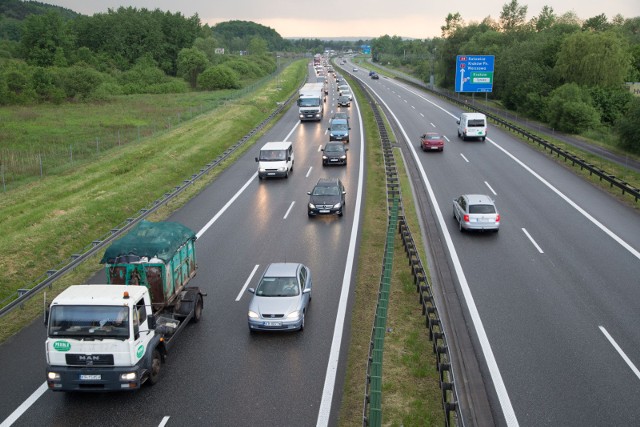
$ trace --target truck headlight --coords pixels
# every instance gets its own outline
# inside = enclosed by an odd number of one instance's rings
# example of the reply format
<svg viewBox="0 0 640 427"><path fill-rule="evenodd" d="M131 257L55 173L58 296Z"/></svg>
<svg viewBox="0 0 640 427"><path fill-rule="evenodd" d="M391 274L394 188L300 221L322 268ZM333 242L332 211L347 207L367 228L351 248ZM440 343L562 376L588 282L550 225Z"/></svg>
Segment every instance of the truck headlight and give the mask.
<svg viewBox="0 0 640 427"><path fill-rule="evenodd" d="M124 373L120 375L120 381L126 382L135 381L137 377L137 374L134 372L130 372L128 373Z"/></svg>
<svg viewBox="0 0 640 427"><path fill-rule="evenodd" d="M60 379L60 374L56 372L51 372L51 371L47 373L47 379L51 381L59 381Z"/></svg>
<svg viewBox="0 0 640 427"><path fill-rule="evenodd" d="M259 316L256 312L252 311L248 311L248 317L254 319L258 319L259 317Z"/></svg>

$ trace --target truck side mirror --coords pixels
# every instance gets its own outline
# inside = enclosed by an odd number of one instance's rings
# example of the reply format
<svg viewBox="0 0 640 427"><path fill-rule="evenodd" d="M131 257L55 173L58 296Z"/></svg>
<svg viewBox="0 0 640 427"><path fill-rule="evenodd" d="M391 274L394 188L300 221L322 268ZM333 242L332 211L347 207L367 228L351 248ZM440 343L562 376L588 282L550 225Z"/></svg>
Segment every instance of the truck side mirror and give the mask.
<svg viewBox="0 0 640 427"><path fill-rule="evenodd" d="M259 161L258 157L255 157L255 161L258 162L259 162Z"/></svg>
<svg viewBox="0 0 640 427"><path fill-rule="evenodd" d="M149 329L152 330L156 328L156 319L154 315L149 315L147 318Z"/></svg>
<svg viewBox="0 0 640 427"><path fill-rule="evenodd" d="M49 307L48 306L45 310L44 318L44 322L43 322L45 327L48 326L49 311Z"/></svg>

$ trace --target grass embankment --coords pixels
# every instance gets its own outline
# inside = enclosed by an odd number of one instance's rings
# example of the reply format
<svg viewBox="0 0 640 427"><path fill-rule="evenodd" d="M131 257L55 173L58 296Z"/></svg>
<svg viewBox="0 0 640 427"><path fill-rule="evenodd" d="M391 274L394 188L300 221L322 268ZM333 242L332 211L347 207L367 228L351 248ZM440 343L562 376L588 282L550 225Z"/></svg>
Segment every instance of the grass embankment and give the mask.
<svg viewBox="0 0 640 427"><path fill-rule="evenodd" d="M283 71L278 80L281 90L277 90L275 79L249 94L226 102L220 107L195 117L180 126L172 128L148 138L107 151L94 161L81 164L58 175L46 177L2 194L0 201L0 254L0 301L22 288L30 288L36 278L90 244L94 238L107 234L112 227L138 214L139 210L147 207L223 152L269 115L277 105L294 92L307 74L307 61L299 61ZM15 310L0 320L0 341L13 334L31 320L42 313L42 300L34 298L21 310ZM100 267L97 258L90 260L55 284L53 293L72 283L81 283ZM195 194L223 169L217 168L207 178L200 180L156 217L160 219ZM82 126L83 109L76 109L68 120L51 129L54 133L75 132L74 126ZM116 121L112 109L106 107L103 119L98 109L88 121ZM131 104L130 112L142 101L136 97L127 97L119 101L126 111L127 102ZM159 108L158 114L163 116L164 108Z"/></svg>
<svg viewBox="0 0 640 427"><path fill-rule="evenodd" d="M444 425L444 419L435 360L430 348L427 331L403 247L400 238L396 236L393 273L387 318L388 333L385 337L383 367L382 413L383 425L392 426L419 426ZM353 307L347 370L339 423L342 427L362 425L366 371L372 327L377 302L388 219L386 210L379 207L387 205L386 179L379 134L371 111L361 102L366 145L367 179L361 241L358 264L357 282ZM410 187L398 152L396 156L401 183L405 213L424 261L423 247L419 233L419 225L412 200ZM364 99L358 87L352 84L358 101Z"/></svg>

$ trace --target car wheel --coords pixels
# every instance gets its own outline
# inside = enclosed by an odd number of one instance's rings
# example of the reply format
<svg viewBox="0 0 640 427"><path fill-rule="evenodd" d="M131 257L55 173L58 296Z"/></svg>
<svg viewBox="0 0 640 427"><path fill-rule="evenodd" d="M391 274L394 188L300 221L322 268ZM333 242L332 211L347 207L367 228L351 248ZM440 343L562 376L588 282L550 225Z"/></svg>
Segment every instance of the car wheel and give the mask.
<svg viewBox="0 0 640 427"><path fill-rule="evenodd" d="M301 325L299 330L302 331L304 330L305 322L305 313L303 312L302 316L302 320Z"/></svg>
<svg viewBox="0 0 640 427"><path fill-rule="evenodd" d="M462 221L460 219L458 222L459 226L459 230L462 234L464 231L464 229L462 225Z"/></svg>
<svg viewBox="0 0 640 427"><path fill-rule="evenodd" d="M486 137L483 137L481 138L482 142L485 142Z"/></svg>
<svg viewBox="0 0 640 427"><path fill-rule="evenodd" d="M289 171L290 172L288 169L285 175L285 179L288 179L289 175Z"/></svg>

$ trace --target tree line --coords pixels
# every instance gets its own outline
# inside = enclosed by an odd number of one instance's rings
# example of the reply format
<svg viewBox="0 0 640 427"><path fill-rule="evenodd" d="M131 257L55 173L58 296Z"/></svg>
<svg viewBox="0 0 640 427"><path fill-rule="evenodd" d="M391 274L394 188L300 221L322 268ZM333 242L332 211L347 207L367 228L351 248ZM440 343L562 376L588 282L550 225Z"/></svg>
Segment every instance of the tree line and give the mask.
<svg viewBox="0 0 640 427"><path fill-rule="evenodd" d="M527 22L527 7L512 1L504 5L498 20L487 17L481 22L465 23L460 13L449 13L441 29L442 37L423 40L404 40L399 37L386 35L371 41L373 60L406 68L427 82L433 74L438 86L454 91L456 55L495 55L495 61L492 100L521 115L544 122L558 130L574 133L591 132L601 134L613 131L624 149L640 153L640 141L637 137L637 131L640 127L640 98L633 96L626 86L626 82L640 82L640 17L626 19L619 15L610 20L603 14L582 21L572 11L559 16L550 6L544 6L539 14Z"/></svg>
<svg viewBox="0 0 640 427"><path fill-rule="evenodd" d="M116 95L146 93L177 93L192 90L210 90L239 88L276 70L276 53L316 53L332 47L332 43L318 40L285 40L275 30L252 22L242 21L223 22L211 27L202 24L197 14L187 17L177 13L127 7L87 16L79 14L67 9L38 2L15 0L5 0L0 5L0 105L13 105L46 102L58 103L70 101L103 100Z"/></svg>

